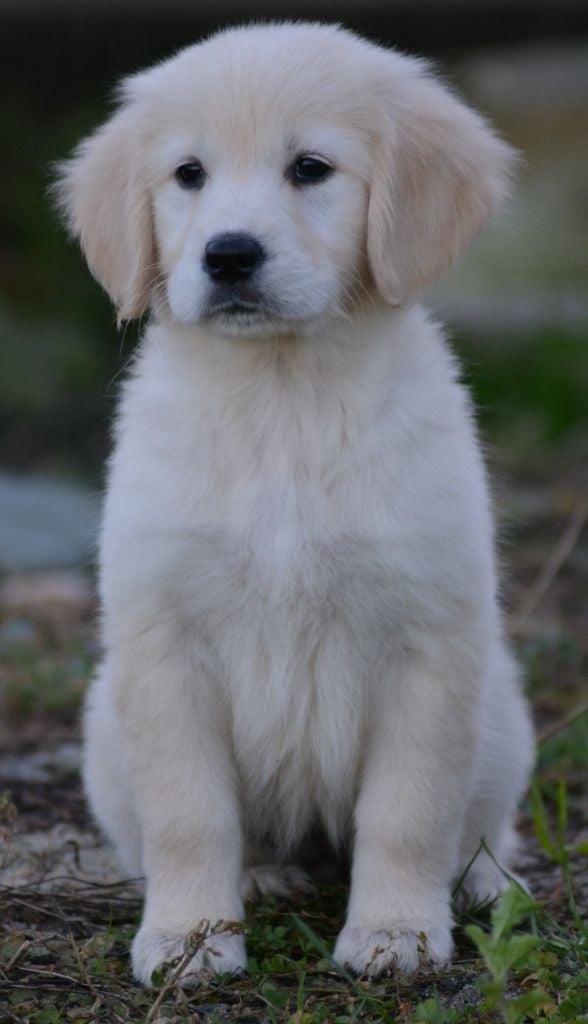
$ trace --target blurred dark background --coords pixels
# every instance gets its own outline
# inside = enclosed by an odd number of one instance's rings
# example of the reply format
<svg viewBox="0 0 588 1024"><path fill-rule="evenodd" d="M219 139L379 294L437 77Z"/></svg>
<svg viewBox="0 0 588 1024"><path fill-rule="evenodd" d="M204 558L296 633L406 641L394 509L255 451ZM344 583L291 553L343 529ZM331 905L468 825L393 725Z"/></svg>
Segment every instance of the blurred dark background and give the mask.
<svg viewBox="0 0 588 1024"><path fill-rule="evenodd" d="M65 2L57 0L4 0L0 7L0 105L2 147L0 209L0 565L24 562L2 539L2 506L18 519L21 499L12 490L24 483L30 507L32 480L47 490L45 481L81 482L85 490L99 488L118 380L137 340L134 326L117 333L112 308L61 228L47 195L52 166L109 113L111 92L119 77L149 64L227 24L259 18L292 17L340 21L376 40L436 59L446 78L475 106L490 116L502 134L524 154L516 198L504 215L478 239L459 268L426 301L448 321L481 410L482 429L510 473L532 474L540 466L572 466L575 475L587 448L588 340L588 188L588 4L574 0L522 2L515 0L398 0L394 2L253 3L116 0Z"/></svg>

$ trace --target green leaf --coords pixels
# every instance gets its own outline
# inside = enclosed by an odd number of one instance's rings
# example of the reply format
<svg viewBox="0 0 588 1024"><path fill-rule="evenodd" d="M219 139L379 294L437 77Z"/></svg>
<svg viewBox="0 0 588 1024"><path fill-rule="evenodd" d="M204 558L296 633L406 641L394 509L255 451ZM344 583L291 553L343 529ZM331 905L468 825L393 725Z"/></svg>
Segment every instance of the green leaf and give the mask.
<svg viewBox="0 0 588 1024"><path fill-rule="evenodd" d="M449 1009L445 1009L440 1002L438 995L434 997L426 1000L416 1006L414 1014L414 1020L420 1024L451 1024L458 1019L458 1014L455 1010Z"/></svg>
<svg viewBox="0 0 588 1024"><path fill-rule="evenodd" d="M567 1021L576 1021L579 1017L584 1017L588 1018L588 993L574 993L561 1002L559 1006L559 1010L562 1020Z"/></svg>
<svg viewBox="0 0 588 1024"><path fill-rule="evenodd" d="M492 943L491 936L483 930L480 926L473 924L466 926L464 930L468 936L475 945L484 958L486 958L488 952L492 950Z"/></svg>
<svg viewBox="0 0 588 1024"><path fill-rule="evenodd" d="M271 984L267 983L262 987L261 992L263 997L271 1007L278 1009L283 1009L288 1002L289 996L287 992L281 992Z"/></svg>
<svg viewBox="0 0 588 1024"><path fill-rule="evenodd" d="M478 925L468 925L465 930L467 934L477 947L485 963L493 978L504 979L506 972L502 967L501 949L496 946L494 937L485 932Z"/></svg>
<svg viewBox="0 0 588 1024"><path fill-rule="evenodd" d="M530 915L537 905L529 895L516 885L511 885L502 895L491 914L492 936L496 940L506 934L510 934L513 928Z"/></svg>
<svg viewBox="0 0 588 1024"><path fill-rule="evenodd" d="M568 819L567 793L565 780L562 776L558 782L556 799L557 809L557 837L560 857L565 856L566 834Z"/></svg>
<svg viewBox="0 0 588 1024"><path fill-rule="evenodd" d="M527 934L511 936L508 941L501 945L500 952L500 965L503 970L508 971L525 961L531 951L536 948L540 940L538 936Z"/></svg>
<svg viewBox="0 0 588 1024"><path fill-rule="evenodd" d="M552 1001L544 990L540 988L535 988L530 991L516 997L508 999L505 1004L504 1013L506 1024L521 1024L530 1019L537 1019L537 1012L552 1005Z"/></svg>

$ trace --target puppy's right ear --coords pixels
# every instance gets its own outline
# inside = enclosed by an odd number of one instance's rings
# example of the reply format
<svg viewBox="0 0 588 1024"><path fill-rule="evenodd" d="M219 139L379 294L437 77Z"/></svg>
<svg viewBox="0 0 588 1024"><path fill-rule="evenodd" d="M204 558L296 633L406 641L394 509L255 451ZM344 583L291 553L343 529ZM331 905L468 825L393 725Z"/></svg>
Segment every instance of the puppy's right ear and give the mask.
<svg viewBox="0 0 588 1024"><path fill-rule="evenodd" d="M72 235L78 238L91 271L110 296L116 306L119 321L140 317L148 309L151 287L155 274L155 252L150 195L142 174L136 112L132 107L124 107L98 131L80 144L72 158L58 165L59 178L53 190Z"/></svg>

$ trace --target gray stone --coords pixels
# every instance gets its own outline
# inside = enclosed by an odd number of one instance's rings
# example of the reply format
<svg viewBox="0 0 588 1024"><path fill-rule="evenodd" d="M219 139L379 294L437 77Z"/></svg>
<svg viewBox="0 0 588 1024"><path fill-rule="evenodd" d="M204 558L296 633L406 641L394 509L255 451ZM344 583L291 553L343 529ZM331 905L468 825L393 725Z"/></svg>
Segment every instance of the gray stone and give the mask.
<svg viewBox="0 0 588 1024"><path fill-rule="evenodd" d="M87 564L94 558L99 511L99 503L96 496L73 484L42 477L29 477L0 473L0 571L34 570Z"/></svg>

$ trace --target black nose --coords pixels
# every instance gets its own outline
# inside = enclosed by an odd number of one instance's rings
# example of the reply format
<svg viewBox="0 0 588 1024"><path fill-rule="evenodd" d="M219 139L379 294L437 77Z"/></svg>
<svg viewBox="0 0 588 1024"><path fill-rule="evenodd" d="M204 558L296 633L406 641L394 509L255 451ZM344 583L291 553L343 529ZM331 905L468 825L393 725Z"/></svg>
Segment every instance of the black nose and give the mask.
<svg viewBox="0 0 588 1024"><path fill-rule="evenodd" d="M255 269L259 267L265 258L265 253L261 245L251 236L244 234L229 233L216 236L209 241L205 249L204 262L205 270L214 281L223 282L231 284L249 278Z"/></svg>

